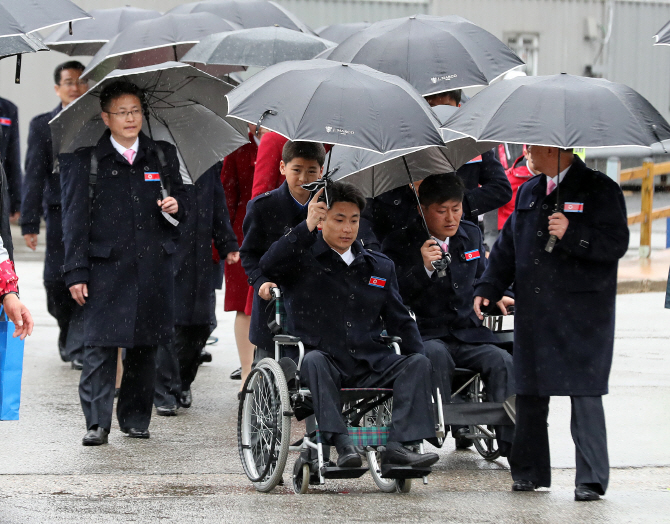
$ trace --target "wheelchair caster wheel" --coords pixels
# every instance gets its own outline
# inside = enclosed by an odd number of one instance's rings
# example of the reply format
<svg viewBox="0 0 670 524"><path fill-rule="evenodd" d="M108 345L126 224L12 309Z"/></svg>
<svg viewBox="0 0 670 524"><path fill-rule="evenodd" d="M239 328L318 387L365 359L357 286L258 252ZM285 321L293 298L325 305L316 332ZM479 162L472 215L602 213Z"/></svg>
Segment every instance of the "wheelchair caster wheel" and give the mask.
<svg viewBox="0 0 670 524"><path fill-rule="evenodd" d="M308 463L303 463L299 458L294 466L293 479L293 489L296 494L303 494L307 493L309 487L310 473L310 467Z"/></svg>
<svg viewBox="0 0 670 524"><path fill-rule="evenodd" d="M396 482L396 491L399 493L409 493L411 489L411 485L412 479L407 478L409 479L397 479Z"/></svg>

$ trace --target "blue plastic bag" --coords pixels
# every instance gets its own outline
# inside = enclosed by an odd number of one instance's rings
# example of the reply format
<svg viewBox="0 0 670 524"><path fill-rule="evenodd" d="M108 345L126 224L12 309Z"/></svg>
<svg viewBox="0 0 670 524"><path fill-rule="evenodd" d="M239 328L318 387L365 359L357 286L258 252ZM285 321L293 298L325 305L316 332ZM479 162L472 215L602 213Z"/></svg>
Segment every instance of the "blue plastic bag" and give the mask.
<svg viewBox="0 0 670 524"><path fill-rule="evenodd" d="M24 347L24 342L19 338L13 338L15 327L14 323L9 320L0 306L0 420L19 420L19 415Z"/></svg>

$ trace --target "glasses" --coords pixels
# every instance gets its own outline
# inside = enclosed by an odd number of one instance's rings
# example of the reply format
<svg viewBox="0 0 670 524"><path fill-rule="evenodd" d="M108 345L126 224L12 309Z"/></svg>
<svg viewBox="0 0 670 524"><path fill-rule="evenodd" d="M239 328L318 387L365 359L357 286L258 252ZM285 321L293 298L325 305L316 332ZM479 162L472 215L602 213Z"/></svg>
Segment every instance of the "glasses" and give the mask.
<svg viewBox="0 0 670 524"><path fill-rule="evenodd" d="M88 86L88 81L84 80L73 81L71 80L67 80L62 82L58 85L62 86L69 87L68 88L77 86L78 87L84 86Z"/></svg>
<svg viewBox="0 0 670 524"><path fill-rule="evenodd" d="M143 112L139 109L135 109L130 111L125 111L113 112L105 111L107 114L114 115L121 119L127 119L128 116L131 115L135 118L139 117L142 113Z"/></svg>

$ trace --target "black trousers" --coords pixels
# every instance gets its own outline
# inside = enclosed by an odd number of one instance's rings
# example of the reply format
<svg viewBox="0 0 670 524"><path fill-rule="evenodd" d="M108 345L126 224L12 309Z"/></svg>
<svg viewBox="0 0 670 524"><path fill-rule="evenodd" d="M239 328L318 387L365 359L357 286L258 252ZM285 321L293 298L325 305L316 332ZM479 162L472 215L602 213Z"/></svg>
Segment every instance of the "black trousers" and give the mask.
<svg viewBox="0 0 670 524"><path fill-rule="evenodd" d="M181 325L175 326L175 347L178 358L179 366L179 372L181 380L181 391L189 391L195 378L200 364L200 355L207 342L207 340L213 329L210 324L203 324L201 325Z"/></svg>
<svg viewBox="0 0 670 524"><path fill-rule="evenodd" d="M529 480L543 487L551 487L551 471L547 421L550 397L542 396L516 395L516 432L509 461L513 480ZM604 494L608 486L609 474L609 465L605 419L601 396L572 396L571 430L576 452L576 473L575 484L586 484L600 494Z"/></svg>
<svg viewBox="0 0 670 524"><path fill-rule="evenodd" d="M316 419L322 432L348 434L346 426L341 415L342 405L340 398L341 387L380 388L393 388L393 406L392 425L388 440L398 442L410 442L435 437L435 430L431 400L431 382L425 378L431 375L431 363L425 356L418 354L405 356L395 361L381 374L373 374L351 378L344 375L338 368L330 355L320 350L310 350L304 357L301 368L300 378L311 391Z"/></svg>
<svg viewBox="0 0 670 524"><path fill-rule="evenodd" d="M58 342L59 350L62 360L67 362L76 359L81 359L84 351L84 319L83 308L74 301L69 290L62 281L44 281L47 298L47 310L56 319L60 330Z"/></svg>
<svg viewBox="0 0 670 524"><path fill-rule="evenodd" d="M117 419L121 428L148 429L151 417L156 373L156 346L142 346L128 349L124 361L124 372L117 405ZM87 346L84 351L83 366L79 386L80 400L86 420L87 429L97 426L109 430L111 426L115 388L118 347Z"/></svg>
<svg viewBox="0 0 670 524"><path fill-rule="evenodd" d="M165 345L159 345L157 349L156 360L156 378L154 400L155 407L162 407L178 405L178 401L182 388L182 383L180 373L179 359L176 348L175 342Z"/></svg>

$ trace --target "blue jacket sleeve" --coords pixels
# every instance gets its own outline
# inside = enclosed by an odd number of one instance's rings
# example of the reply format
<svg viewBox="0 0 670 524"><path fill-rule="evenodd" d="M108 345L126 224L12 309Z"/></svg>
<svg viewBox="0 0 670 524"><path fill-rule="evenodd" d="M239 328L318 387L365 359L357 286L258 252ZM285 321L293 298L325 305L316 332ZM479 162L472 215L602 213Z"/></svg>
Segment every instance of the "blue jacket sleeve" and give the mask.
<svg viewBox="0 0 670 524"><path fill-rule="evenodd" d="M30 123L26 156L25 177L22 189L21 218L22 234L35 234L39 233L45 187L47 179L53 167L52 153L46 145L48 141L45 135L45 130L40 119L36 117Z"/></svg>
<svg viewBox="0 0 670 524"><path fill-rule="evenodd" d="M482 161L479 167L479 173L478 186L466 190L464 201L464 213L466 217L470 217L475 222L474 217L496 209L506 204L512 199L513 193L510 183L500 162L495 156L494 151L488 151L482 154Z"/></svg>
<svg viewBox="0 0 670 524"><path fill-rule="evenodd" d="M263 274L259 266L260 259L265 254L265 247L268 241L266 232L263 226L261 214L257 198L248 203L247 210L243 223L243 232L244 236L240 252L242 264L244 270L248 278L248 282L253 288L257 294L262 284L269 281Z"/></svg>
<svg viewBox="0 0 670 524"><path fill-rule="evenodd" d="M303 221L275 242L259 260L259 269L262 275L269 281L273 281L280 284L300 273L298 265L306 253L309 248L313 245L317 238L317 230L310 232L305 221Z"/></svg>
<svg viewBox="0 0 670 524"><path fill-rule="evenodd" d="M231 223L225 195L220 176L217 171L213 177L213 198L214 202L213 213L213 237L215 246L220 256L224 259L229 253L239 251L239 247Z"/></svg>

